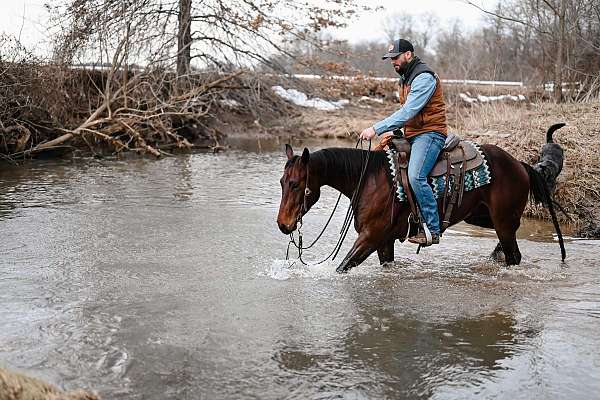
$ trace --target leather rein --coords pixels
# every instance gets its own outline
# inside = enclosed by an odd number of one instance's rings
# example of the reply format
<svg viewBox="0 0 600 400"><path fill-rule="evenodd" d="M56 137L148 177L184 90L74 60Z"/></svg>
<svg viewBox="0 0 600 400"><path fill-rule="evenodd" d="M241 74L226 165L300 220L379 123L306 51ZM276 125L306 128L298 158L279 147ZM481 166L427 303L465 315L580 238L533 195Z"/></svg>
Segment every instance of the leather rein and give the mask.
<svg viewBox="0 0 600 400"><path fill-rule="evenodd" d="M303 236L301 231L302 225L302 216L308 212L308 198L312 193L308 185L309 181L308 166L307 164L307 172L304 196L301 210L296 221L298 234L298 240L295 239L294 232L290 233L290 240L287 247L286 254L286 261L289 260L289 253L290 245L294 245L298 251L298 258L303 265L309 265L302 258L303 251L312 248L322 236L331 221L334 214L339 204L342 195L341 191L339 194L333 209L327 221L321 231L310 245L303 247ZM340 231L340 235L336 244L330 254L324 259L313 265L318 265L323 263L333 256L334 261L348 233L354 212L354 209L357 205L358 194L361 188L364 175L368 165L371 149L371 141L370 139L366 157L363 161L363 165L361 169L361 173L358 184L353 192L349 206L347 210L343 225ZM355 146L357 149L360 142L362 148L362 140L359 138Z"/></svg>

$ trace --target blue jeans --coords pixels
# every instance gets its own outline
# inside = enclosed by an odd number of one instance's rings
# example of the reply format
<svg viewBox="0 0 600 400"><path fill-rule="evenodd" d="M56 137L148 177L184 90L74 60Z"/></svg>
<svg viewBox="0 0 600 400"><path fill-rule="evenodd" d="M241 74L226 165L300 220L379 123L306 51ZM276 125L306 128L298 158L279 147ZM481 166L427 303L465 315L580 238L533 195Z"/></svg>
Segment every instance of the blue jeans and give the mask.
<svg viewBox="0 0 600 400"><path fill-rule="evenodd" d="M428 176L433 168L440 153L445 143L445 136L436 132L427 132L419 135L412 138L408 139L412 146L408 169L408 175L410 184L414 192L424 220L431 233L439 235L440 231L440 224L437 203L434 197L432 188L428 183Z"/></svg>

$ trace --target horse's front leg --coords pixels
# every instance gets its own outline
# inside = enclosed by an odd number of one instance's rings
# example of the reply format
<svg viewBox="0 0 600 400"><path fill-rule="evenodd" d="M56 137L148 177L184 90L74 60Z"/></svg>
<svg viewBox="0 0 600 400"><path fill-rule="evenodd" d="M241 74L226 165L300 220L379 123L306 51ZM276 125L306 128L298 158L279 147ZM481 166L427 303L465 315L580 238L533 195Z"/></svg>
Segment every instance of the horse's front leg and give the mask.
<svg viewBox="0 0 600 400"><path fill-rule="evenodd" d="M374 238L364 233L361 232L348 253L336 270L337 273L347 273L350 269L359 265L371 254L378 248L379 243L375 243Z"/></svg>
<svg viewBox="0 0 600 400"><path fill-rule="evenodd" d="M493 251L490 256L493 261L500 262L505 262L506 259L502 245L499 241L496 247Z"/></svg>
<svg viewBox="0 0 600 400"><path fill-rule="evenodd" d="M388 241L383 243L377 250L378 258L379 256L380 265L383 265L384 263L393 262L394 260L394 239Z"/></svg>

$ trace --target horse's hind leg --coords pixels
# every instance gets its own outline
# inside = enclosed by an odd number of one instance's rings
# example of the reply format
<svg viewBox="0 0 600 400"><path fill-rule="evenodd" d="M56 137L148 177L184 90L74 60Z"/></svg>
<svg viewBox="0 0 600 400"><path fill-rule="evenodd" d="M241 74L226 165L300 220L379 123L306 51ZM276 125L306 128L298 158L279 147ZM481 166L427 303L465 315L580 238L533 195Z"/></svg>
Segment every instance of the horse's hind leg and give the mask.
<svg viewBox="0 0 600 400"><path fill-rule="evenodd" d="M489 228L493 229L494 225L488 208L485 204L481 203L471 211L471 215L467 217L464 221L469 224L485 228ZM501 242L499 242L495 248L490 255L491 259L497 262L505 262L505 257Z"/></svg>
<svg viewBox="0 0 600 400"><path fill-rule="evenodd" d="M505 257L505 261L507 265L516 265L520 264L521 260L521 254L517 243L515 238L509 240L501 240L502 245L504 252Z"/></svg>
<svg viewBox="0 0 600 400"><path fill-rule="evenodd" d="M394 259L394 240L390 240L383 245L378 249L377 248L377 252L379 259L381 265L388 262L392 262Z"/></svg>
<svg viewBox="0 0 600 400"><path fill-rule="evenodd" d="M520 219L528 199L528 189L522 190L518 187L511 192L501 190L494 192L489 205L489 209L492 223L500 242L501 247L505 257L505 261L507 265L518 265L521 261L521 254L516 239L516 233L520 225ZM495 188L499 188L506 187L509 183L496 181ZM515 179L515 184L519 185L519 180ZM527 187L526 185L521 185Z"/></svg>
<svg viewBox="0 0 600 400"><path fill-rule="evenodd" d="M510 221L505 221L501 223L495 223L495 229L500 242L492 254L496 253L499 248L504 254L506 265L518 265L521 260L521 254L516 239L516 232L519 226L519 222L510 224Z"/></svg>

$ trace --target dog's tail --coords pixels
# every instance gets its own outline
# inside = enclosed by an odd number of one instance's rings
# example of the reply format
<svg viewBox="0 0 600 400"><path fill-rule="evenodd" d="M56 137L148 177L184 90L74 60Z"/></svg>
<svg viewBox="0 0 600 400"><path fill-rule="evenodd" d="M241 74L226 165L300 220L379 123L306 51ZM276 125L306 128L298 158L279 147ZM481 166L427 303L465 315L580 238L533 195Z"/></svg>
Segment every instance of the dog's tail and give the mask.
<svg viewBox="0 0 600 400"><path fill-rule="evenodd" d="M558 123L553 125L548 129L546 139L546 143L555 143L553 142L553 138L552 136L555 131L567 125L565 124L567 123Z"/></svg>
<svg viewBox="0 0 600 400"><path fill-rule="evenodd" d="M546 136L547 142L542 148L540 161L533 166L522 163L528 173L530 182L530 192L531 198L535 203L542 204L547 208L551 216L554 227L558 237L561 250L562 260L566 259L566 252L562 235L553 204L552 195L556 183L556 179L562 169L564 160L564 152L560 145L553 142L552 133L567 124L561 123L550 126Z"/></svg>

